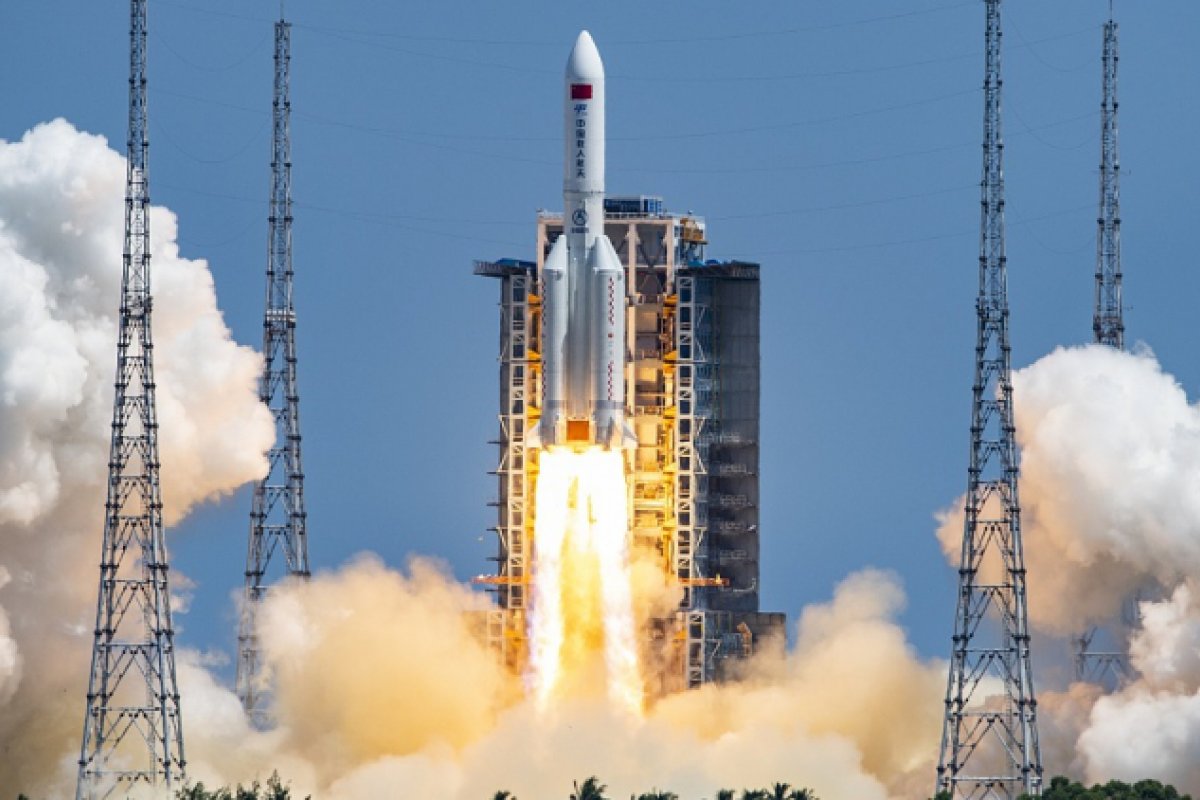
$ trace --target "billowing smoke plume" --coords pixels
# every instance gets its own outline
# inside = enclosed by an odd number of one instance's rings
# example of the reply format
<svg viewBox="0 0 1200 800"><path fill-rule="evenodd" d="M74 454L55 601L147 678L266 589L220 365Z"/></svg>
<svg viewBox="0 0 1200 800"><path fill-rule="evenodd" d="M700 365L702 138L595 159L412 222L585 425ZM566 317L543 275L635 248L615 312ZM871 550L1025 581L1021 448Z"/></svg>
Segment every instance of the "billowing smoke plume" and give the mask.
<svg viewBox="0 0 1200 800"><path fill-rule="evenodd" d="M102 138L85 134L61 119L32 129L19 142L0 142L0 787L58 797L73 792L72 762L77 758L94 618L112 408L123 231L124 161ZM271 418L256 396L256 378L262 364L254 351L234 344L217 308L213 283L206 262L181 258L176 243L176 219L170 211L156 206L151 212L155 305L154 328L164 506L167 522L177 521L193 504L228 491L266 471L264 455L273 437Z"/></svg>
<svg viewBox="0 0 1200 800"><path fill-rule="evenodd" d="M711 797L719 787L757 786L781 779L815 788L824 800L883 800L890 797L923 797L928 792L938 735L945 666L919 663L893 618L905 601L895 577L870 570L848 577L830 603L807 608L799 624L799 644L792 654L777 650L757 662L744 684L709 687L665 699L640 720L598 698L567 699L542 715L469 630L469 612L481 608L479 598L420 560L404 576L366 557L333 574L279 590L267 602L264 647L277 681L278 730L265 734L249 732L232 695L213 684L203 671L190 669L181 676L194 776L212 782L245 780L278 763L297 788L331 800L361 800L389 796L401 785L408 795L437 800L488 798L501 787L530 798L564 797L573 780L597 773L619 798L657 786L690 798Z"/></svg>
<svg viewBox="0 0 1200 800"><path fill-rule="evenodd" d="M1200 438L1200 410L1190 405L1178 381L1164 372L1150 353L1127 354L1108 347L1092 346L1057 351L1014 376L1018 432L1022 449L1022 499L1025 510L1031 586L1031 612L1035 623L1048 630L1069 634L1090 623L1118 618L1122 601L1150 581L1171 587L1188 575L1200 575Z"/></svg>
<svg viewBox="0 0 1200 800"><path fill-rule="evenodd" d="M1100 345L1059 349L1014 375L1017 433L1022 455L1021 491L1031 624L1043 631L1062 637L1121 619L1124 602L1146 592L1166 599L1140 602L1141 618L1130 639L1131 661L1140 677L1117 693L1103 698L1097 688L1076 684L1063 693L1044 693L1042 707L1048 765L1092 780L1160 778L1191 792L1200 792L1200 609L1195 581L1200 571L1200 407L1189 404L1184 391L1145 348L1131 354ZM962 512L946 512L938 535L949 560L956 563L962 532Z"/></svg>

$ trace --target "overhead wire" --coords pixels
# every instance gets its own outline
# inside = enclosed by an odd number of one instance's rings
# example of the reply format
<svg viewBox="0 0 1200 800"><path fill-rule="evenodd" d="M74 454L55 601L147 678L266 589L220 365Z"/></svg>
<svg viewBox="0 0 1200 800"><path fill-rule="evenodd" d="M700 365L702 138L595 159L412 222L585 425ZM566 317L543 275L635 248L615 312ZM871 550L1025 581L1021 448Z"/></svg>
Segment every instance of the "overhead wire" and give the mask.
<svg viewBox="0 0 1200 800"><path fill-rule="evenodd" d="M1028 124L1016 106L1010 102L1007 107L1022 127L1022 132L1031 135L1035 140L1052 149L1063 151L1073 151L1078 150L1093 141L1093 137L1087 137L1072 145L1060 145L1050 141L1039 134L1036 129ZM1091 112L1078 118L1096 116L1098 112Z"/></svg>
<svg viewBox="0 0 1200 800"><path fill-rule="evenodd" d="M926 198L970 190L978 191L978 183L970 183L946 188L858 201L812 206L802 208L773 210L750 213L704 217L709 221L729 221L733 220L767 218L783 216L793 216L838 210L846 210Z"/></svg>
<svg viewBox="0 0 1200 800"><path fill-rule="evenodd" d="M779 255L800 254L804 255L859 251L927 243L956 238L979 235L978 228L943 233L927 236L892 240L883 242L865 243L832 247L810 248L791 248L783 250L760 251L753 254L744 251L735 257L745 257L752 260L769 255ZM1013 226L1025 226L1030 223L1072 214L1094 206L1089 204L1054 211L1016 221Z"/></svg>
<svg viewBox="0 0 1200 800"><path fill-rule="evenodd" d="M1026 40L1021 31L1020 26L1016 24L1010 12L1005 23L1007 28L1012 30L1021 44L1023 49L1031 53L1037 61L1050 70L1062 74L1074 73L1088 66L1091 60L1082 60L1077 64L1068 68L1060 67L1050 62L1042 56L1030 41ZM1099 30L1101 26L1094 25L1087 30Z"/></svg>
<svg viewBox="0 0 1200 800"><path fill-rule="evenodd" d="M975 5L974 0L958 0L948 4L854 20L805 26L785 27L707 36L683 37L656 37L636 39L614 39L605 41L606 46L632 46L674 44L693 44L754 38L766 38L828 31L933 14ZM322 25L292 21L294 28L323 33L380 37L432 43L509 46L563 46L560 39L507 39L447 36L430 34L403 33L373 29L357 29ZM274 22L272 18L207 8L173 0L157 0L157 4L201 14L261 23Z"/></svg>
<svg viewBox="0 0 1200 800"><path fill-rule="evenodd" d="M240 66L254 57L262 54L265 50L264 45L271 37L270 33L265 34L244 54L232 62L220 67L214 67L200 63L186 56L172 45L169 38L163 35L156 29L150 32L150 36L156 45L160 45L186 65L198 71L210 73L218 73L227 72Z"/></svg>
<svg viewBox="0 0 1200 800"><path fill-rule="evenodd" d="M555 166L557 161L486 152L423 139L503 141L552 141L559 137L504 136L410 131L352 123L306 112L293 112L294 116L318 124L398 139L407 143L457 154L546 166ZM364 44L415 56L514 71L557 74L556 70L530 69L516 65L395 48L363 37L432 42L561 45L557 40L540 42L468 39L347 29L293 22L294 27L357 44ZM975 88L928 98L821 118L717 130L615 137L614 141L672 140L732 136L826 124L935 103L980 91ZM838 23L690 38L631 39L605 42L614 45L643 45L764 38L823 31L923 15L976 4L974 0ZM619 168L612 171L663 174L728 174L809 170L874 163L945 152L974 144L962 143L897 153L806 164L727 168ZM693 80L736 82L824 78L919 67L974 57L979 53L961 53L896 64L838 70L767 75L731 75ZM499 242L401 224L400 220L464 223L460 217L417 217L297 203L297 207L436 235ZM973 185L839 204L711 217L716 220L795 215L871 206L960 191ZM176 0L158 0L161 4L197 13L264 23L266 18L193 6ZM1013 109L1023 132L1054 149L1076 149L1083 144L1064 148L1042 138L1036 131L1088 116L1095 116L1095 112L1037 127L1031 126ZM176 92L157 90L161 93L245 112L270 116L266 110ZM784 252L833 252L937 240L962 234L946 234L888 243ZM1045 61L1032 45L1078 35L1084 30L1067 32L1029 42L1016 30L1022 46L1049 69L1065 71ZM228 162L246 150L259 133L233 155L218 159L202 159L181 146L169 133L157 125L174 147L190 159L207 164ZM188 59L164 40L163 44L182 61L201 71L218 72L229 68L212 69ZM524 222L477 221L473 224L519 225ZM256 202L250 199L223 196L227 199ZM636 80L642 76L624 76Z"/></svg>
<svg viewBox="0 0 1200 800"><path fill-rule="evenodd" d="M735 83L806 80L876 74L982 57L982 51L973 51L891 64L785 73L771 73L751 75L735 75L724 71L718 74L705 75L683 74L668 75L653 71L626 74L609 72L605 77L609 80L669 84L673 85L687 83L708 85L722 83ZM363 35L351 35L325 30L324 35L347 42L414 57L519 73L557 75L559 70L537 67L529 67L512 63L459 56L446 53L415 50L381 42ZM1080 35L1095 31L1095 25L1080 29L1054 35L1035 41L1042 43ZM299 29L315 30L307 26L296 25Z"/></svg>
<svg viewBox="0 0 1200 800"><path fill-rule="evenodd" d="M188 159L200 164L211 165L227 163L242 156L252 145L265 139L263 135L270 121L263 124L231 154L222 157L210 158L196 155L178 141L171 133L168 127L162 124L156 116L149 121L153 129L164 137L171 146Z"/></svg>

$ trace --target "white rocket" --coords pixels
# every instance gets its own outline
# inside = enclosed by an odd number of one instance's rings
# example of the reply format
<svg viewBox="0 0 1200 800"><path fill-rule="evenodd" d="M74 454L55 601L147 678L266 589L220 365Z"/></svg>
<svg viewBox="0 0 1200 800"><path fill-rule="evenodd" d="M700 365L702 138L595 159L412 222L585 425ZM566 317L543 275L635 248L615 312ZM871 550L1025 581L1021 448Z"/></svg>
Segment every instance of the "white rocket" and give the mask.
<svg viewBox="0 0 1200 800"><path fill-rule="evenodd" d="M564 87L565 154L563 234L554 242L542 270L543 315L542 332L543 398L541 419L529 434L534 447L595 445L611 448L634 446L636 441L625 419L625 333L626 293L624 268L604 230L605 82L602 60L588 31L582 31L567 61Z"/></svg>

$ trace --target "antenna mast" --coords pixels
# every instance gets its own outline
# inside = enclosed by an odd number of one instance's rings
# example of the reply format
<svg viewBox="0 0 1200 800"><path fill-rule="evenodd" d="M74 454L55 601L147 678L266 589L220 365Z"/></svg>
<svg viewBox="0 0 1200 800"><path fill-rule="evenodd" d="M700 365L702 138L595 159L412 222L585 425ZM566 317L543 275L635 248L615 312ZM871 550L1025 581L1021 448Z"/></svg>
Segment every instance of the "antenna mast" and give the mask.
<svg viewBox="0 0 1200 800"><path fill-rule="evenodd" d="M293 303L291 166L290 145L290 24L281 18L275 25L273 120L269 230L263 351L264 367L259 386L259 399L270 408L276 425L276 441L269 453L269 473L255 485L252 505L237 665L236 689L246 711L260 727L266 720L266 697L257 629L257 615L266 590L266 576L275 551L281 548L287 575L307 579L309 574L296 365L297 361L295 338L296 316Z"/></svg>
<svg viewBox="0 0 1200 800"><path fill-rule="evenodd" d="M1124 348L1124 330L1122 296L1122 273L1120 232L1117 75L1118 57L1117 24L1112 17L1112 5L1110 1L1110 17L1103 29L1100 184L1095 283L1095 302L1093 322L1094 342L1120 349ZM1131 672L1127 655L1119 649L1093 650L1092 646L1100 628L1092 627L1075 636L1075 675L1077 680L1117 686L1129 677ZM1126 601L1127 614L1132 621L1137 619L1137 601Z"/></svg>
<svg viewBox="0 0 1200 800"><path fill-rule="evenodd" d="M76 800L93 800L135 793L140 786L169 793L183 784L185 771L182 728L176 675L159 469L151 313L147 113L147 1L132 0L125 226L114 407L96 622L78 775Z"/></svg>
<svg viewBox="0 0 1200 800"><path fill-rule="evenodd" d="M1095 342L1123 349L1124 343L1120 225L1117 80L1118 53L1117 24L1111 17L1104 26L1103 53L1103 84L1101 120L1100 209L1098 221L1095 303L1093 327Z"/></svg>
<svg viewBox="0 0 1200 800"><path fill-rule="evenodd" d="M976 304L978 320L969 471L957 602L936 791L971 800L1013 800L1023 793L1040 797L1042 774L1030 658L1025 572L1018 493L1019 470L1013 418L1004 214L1003 145L1001 123L1001 39L1000 0L986 0L985 97L979 292ZM1003 690L1002 698L988 697L993 685Z"/></svg>

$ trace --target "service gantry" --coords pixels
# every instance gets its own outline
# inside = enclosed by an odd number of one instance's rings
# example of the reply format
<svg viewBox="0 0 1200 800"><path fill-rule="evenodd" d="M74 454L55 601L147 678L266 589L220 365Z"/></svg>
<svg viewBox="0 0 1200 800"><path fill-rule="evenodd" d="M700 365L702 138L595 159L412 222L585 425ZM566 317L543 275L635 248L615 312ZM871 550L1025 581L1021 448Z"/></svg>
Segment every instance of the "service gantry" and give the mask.
<svg viewBox="0 0 1200 800"><path fill-rule="evenodd" d="M1117 22L1112 18L1110 5L1110 17L1103 29L1101 126L1100 130L1101 150L1093 328L1094 343L1124 349L1120 223L1117 75L1118 59ZM1111 631L1092 626L1074 637L1076 680L1114 687L1130 678L1131 670L1127 653L1120 647L1095 647L1098 641L1112 639ZM1123 615L1126 626L1136 624L1137 598L1126 601Z"/></svg>
<svg viewBox="0 0 1200 800"><path fill-rule="evenodd" d="M293 300L291 165L290 146L290 24L281 18L275 25L273 120L269 230L263 348L264 365L259 384L259 398L271 411L275 424L275 442L268 454L270 471L254 485L239 635L236 683L237 693L251 719L260 726L266 723L267 688L264 684L256 619L267 588L269 568L277 549L283 552L282 574L307 579L309 568L301 454L299 403L296 375L297 356L295 339L296 317Z"/></svg>
<svg viewBox="0 0 1200 800"><path fill-rule="evenodd" d="M957 600L936 791L954 798L1013 800L1024 793L1040 797L1042 775L1030 654L1025 570L1018 493L1018 457L1013 416L1004 216L1003 146L1001 122L1001 33L1000 0L986 0L983 163L976 357L971 430L971 449Z"/></svg>
<svg viewBox="0 0 1200 800"><path fill-rule="evenodd" d="M767 641L784 638L785 615L759 611L759 341L760 265L706 259L706 222L695 214L671 214L657 195L610 196L604 200L605 232L627 270L626 412L638 440L629 457L629 508L631 551L659 566L669 584L680 587L681 602L672 615L650 621L645 647L664 665L646 689L655 696L732 678L739 664ZM526 667L534 540L534 498L538 475L538 452L528 444L526 433L539 418L542 402L540 273L551 247L564 228L561 213L538 213L536 259L476 262L476 274L500 279L500 418L497 510L498 574L475 579L496 589L497 607L486 614L486 639L510 668L519 672Z"/></svg>
<svg viewBox="0 0 1200 800"><path fill-rule="evenodd" d="M167 795L183 785L185 773L182 723L176 673L161 490L152 339L147 118L147 1L132 0L125 224L114 405L96 620L76 793L77 800L130 796L146 789Z"/></svg>

